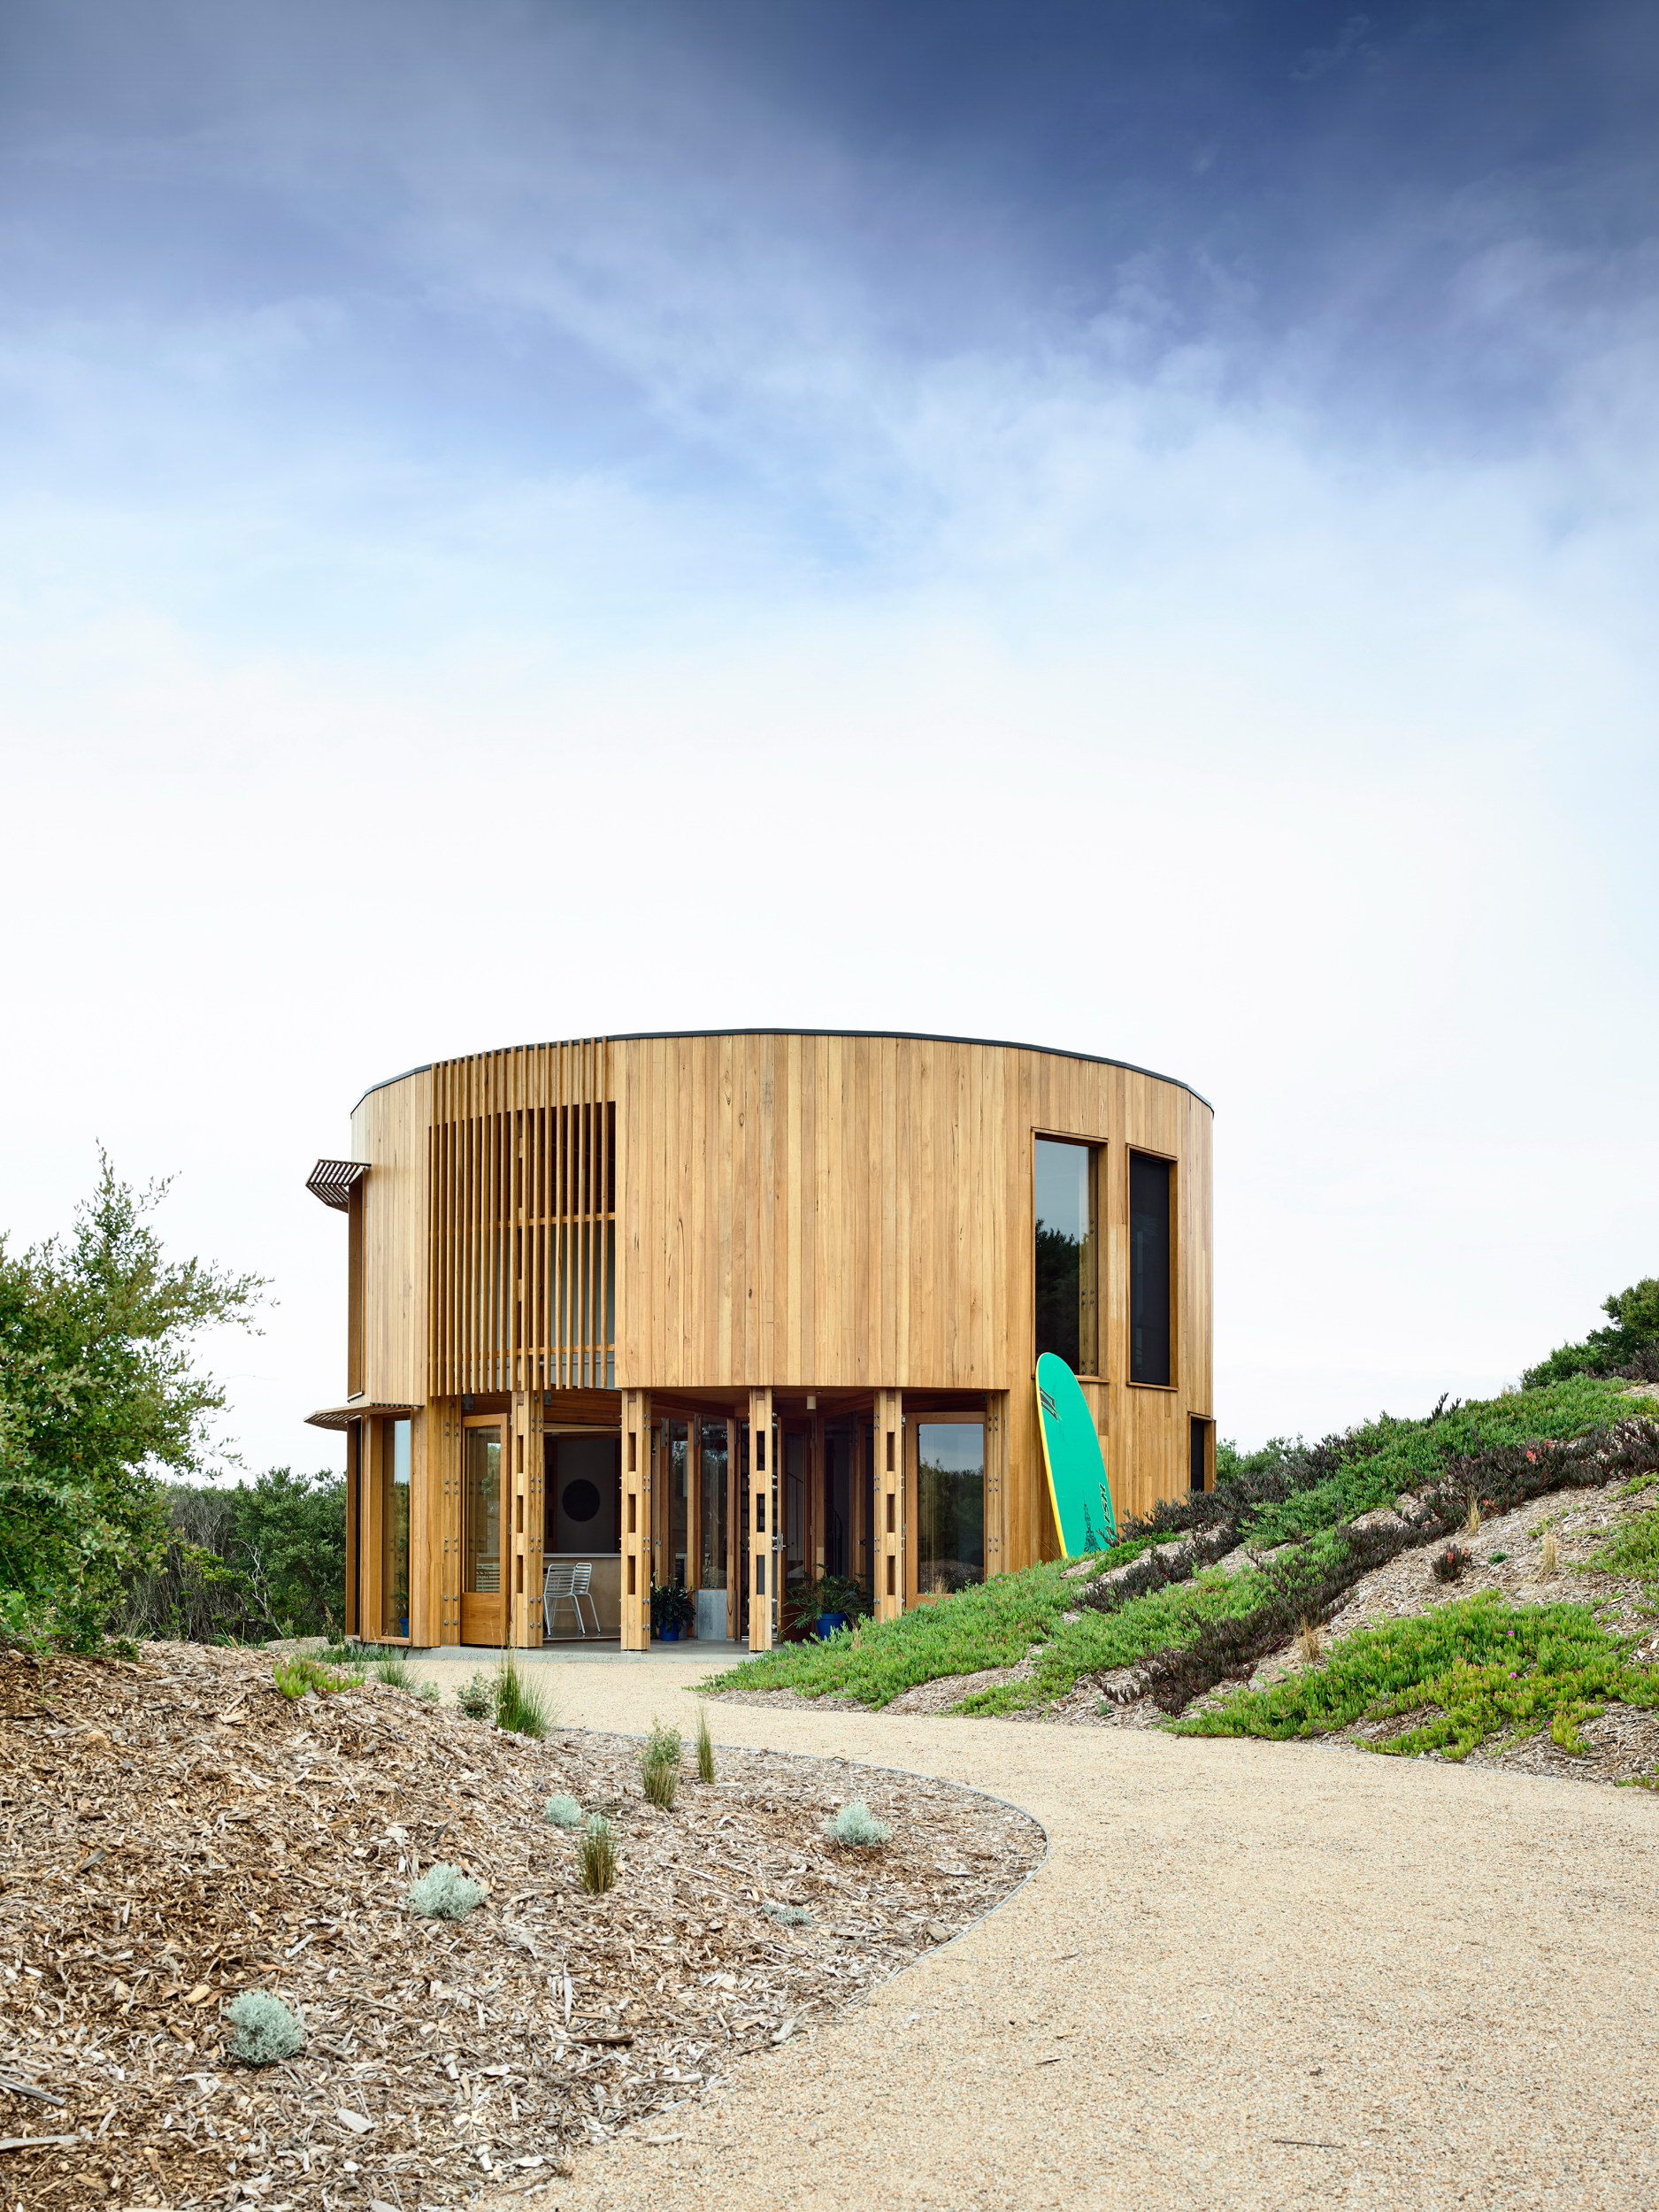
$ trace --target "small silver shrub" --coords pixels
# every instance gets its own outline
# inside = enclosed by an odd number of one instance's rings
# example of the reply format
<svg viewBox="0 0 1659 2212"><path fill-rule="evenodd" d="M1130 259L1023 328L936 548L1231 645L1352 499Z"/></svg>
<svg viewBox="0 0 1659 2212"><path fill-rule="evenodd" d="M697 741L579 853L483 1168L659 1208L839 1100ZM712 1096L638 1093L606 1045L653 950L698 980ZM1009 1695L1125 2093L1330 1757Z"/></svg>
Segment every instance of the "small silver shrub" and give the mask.
<svg viewBox="0 0 1659 2212"><path fill-rule="evenodd" d="M844 1848L867 1849L881 1847L890 1839L892 1829L872 1816L866 1801L861 1800L851 1802L824 1824L824 1833L833 1842Z"/></svg>
<svg viewBox="0 0 1659 2212"><path fill-rule="evenodd" d="M579 1802L574 1797L565 1793L555 1793L548 1799L543 1809L543 1817L547 1824L565 1830L575 1830L582 1827L584 1816Z"/></svg>
<svg viewBox="0 0 1659 2212"><path fill-rule="evenodd" d="M495 1709L495 1694L494 1682L488 1675L480 1671L474 1673L468 1681L457 1688L455 1695L457 1707L465 1715L476 1720L494 1720Z"/></svg>
<svg viewBox="0 0 1659 2212"><path fill-rule="evenodd" d="M407 1909L422 1916L459 1921L482 1901L487 1893L483 1886L445 1862L435 1863L406 1893L403 1902Z"/></svg>
<svg viewBox="0 0 1659 2212"><path fill-rule="evenodd" d="M242 1992L227 2008L227 2016L235 2031L229 2044L230 2056L250 2066L261 2067L296 2055L304 2047L304 2030L297 2016L279 1999L263 1991Z"/></svg>
<svg viewBox="0 0 1659 2212"><path fill-rule="evenodd" d="M810 1926L813 1924L813 1916L810 1909L778 1902L767 1901L763 1903L763 1911L781 1924L787 1926Z"/></svg>

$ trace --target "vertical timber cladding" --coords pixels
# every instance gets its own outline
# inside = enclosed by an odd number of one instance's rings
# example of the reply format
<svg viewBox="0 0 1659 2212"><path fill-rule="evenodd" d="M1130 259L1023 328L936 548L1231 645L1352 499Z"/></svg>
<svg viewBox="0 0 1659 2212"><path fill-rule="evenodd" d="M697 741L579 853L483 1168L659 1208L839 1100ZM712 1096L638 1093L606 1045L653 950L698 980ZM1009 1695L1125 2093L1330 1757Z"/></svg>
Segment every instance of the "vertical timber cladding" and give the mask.
<svg viewBox="0 0 1659 2212"><path fill-rule="evenodd" d="M1017 1568L1055 1549L1033 1395L1033 1142L1039 1133L1103 1146L1097 1194L1103 1266L1100 1387L1090 1388L1120 1509L1133 1514L1187 1488L1189 1416L1211 1414L1209 1285L1210 1110L1180 1083L1102 1062L1018 1046L919 1038L737 1033L611 1041L619 1148L618 1379L663 1389L728 1386L962 1392L987 1406L990 1525L1005 1568ZM1128 1149L1133 1146L1176 1162L1175 1381L1165 1390L1127 1382Z"/></svg>
<svg viewBox="0 0 1659 2212"><path fill-rule="evenodd" d="M612 1340L615 1297L615 1121L604 1040L518 1048L438 1064L432 1071L429 1392L434 1397L615 1386Z"/></svg>

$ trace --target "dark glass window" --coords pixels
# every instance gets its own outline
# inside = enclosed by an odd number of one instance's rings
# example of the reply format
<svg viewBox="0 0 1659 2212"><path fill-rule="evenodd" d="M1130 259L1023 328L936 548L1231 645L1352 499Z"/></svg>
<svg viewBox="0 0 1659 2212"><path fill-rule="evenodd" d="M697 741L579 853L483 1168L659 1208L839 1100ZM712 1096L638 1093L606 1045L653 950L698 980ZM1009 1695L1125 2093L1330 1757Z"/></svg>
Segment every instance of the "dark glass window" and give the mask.
<svg viewBox="0 0 1659 2212"><path fill-rule="evenodd" d="M1190 1429L1190 1464L1189 1486L1194 1492L1203 1491L1207 1486L1210 1421L1200 1417L1189 1417Z"/></svg>
<svg viewBox="0 0 1659 2212"><path fill-rule="evenodd" d="M1130 1371L1133 1382L1167 1385L1171 1381L1171 1206L1172 1170L1170 1162L1132 1151L1130 1157Z"/></svg>
<svg viewBox="0 0 1659 2212"><path fill-rule="evenodd" d="M1055 1353L1077 1372L1098 1372L1095 1284L1094 1147L1039 1137L1034 1145L1035 1255L1035 1354Z"/></svg>

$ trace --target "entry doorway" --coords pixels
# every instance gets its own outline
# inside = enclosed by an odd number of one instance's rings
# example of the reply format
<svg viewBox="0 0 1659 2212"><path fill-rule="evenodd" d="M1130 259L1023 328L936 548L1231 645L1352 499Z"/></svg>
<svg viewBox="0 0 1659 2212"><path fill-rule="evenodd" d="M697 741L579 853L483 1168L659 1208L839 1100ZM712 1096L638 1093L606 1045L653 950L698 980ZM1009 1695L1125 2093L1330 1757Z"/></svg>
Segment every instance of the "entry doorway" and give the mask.
<svg viewBox="0 0 1659 2212"><path fill-rule="evenodd" d="M741 1633L745 1585L741 1552L744 1522L741 1497L746 1462L742 1446L747 1426L721 1412L663 1417L657 1425L657 1463L662 1472L662 1493L654 1537L654 1580L686 1590L691 1604L690 1632L701 1640L726 1640Z"/></svg>
<svg viewBox="0 0 1659 2212"><path fill-rule="evenodd" d="M501 1647L505 1644L507 1626L503 1563L503 1536L507 1523L503 1490L507 1456L503 1449L504 1420L499 1415L465 1417L463 1424L461 1518L461 1642Z"/></svg>
<svg viewBox="0 0 1659 2212"><path fill-rule="evenodd" d="M544 1568L577 1571L576 1582L586 1581L586 1597L556 1594L547 1601L544 1641L619 1640L621 1631L621 1432L561 1425L544 1433Z"/></svg>

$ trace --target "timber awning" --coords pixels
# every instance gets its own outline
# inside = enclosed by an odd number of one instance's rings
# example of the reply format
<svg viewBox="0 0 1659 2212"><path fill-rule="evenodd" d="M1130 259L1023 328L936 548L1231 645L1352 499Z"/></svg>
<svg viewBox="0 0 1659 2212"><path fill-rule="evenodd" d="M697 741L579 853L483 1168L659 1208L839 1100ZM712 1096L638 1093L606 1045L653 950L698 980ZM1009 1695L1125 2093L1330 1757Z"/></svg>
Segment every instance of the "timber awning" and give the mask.
<svg viewBox="0 0 1659 2212"><path fill-rule="evenodd" d="M355 1420L366 1417L405 1418L421 1410L416 1405L390 1403L359 1399L340 1406L321 1409L305 1417L307 1425L330 1430L344 1431Z"/></svg>
<svg viewBox="0 0 1659 2212"><path fill-rule="evenodd" d="M368 1171L368 1163L323 1159L317 1162L307 1179L306 1188L325 1204L335 1210L349 1210L351 1190Z"/></svg>

